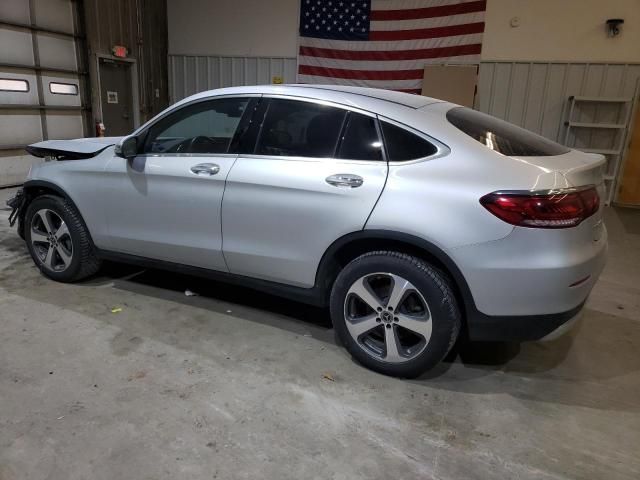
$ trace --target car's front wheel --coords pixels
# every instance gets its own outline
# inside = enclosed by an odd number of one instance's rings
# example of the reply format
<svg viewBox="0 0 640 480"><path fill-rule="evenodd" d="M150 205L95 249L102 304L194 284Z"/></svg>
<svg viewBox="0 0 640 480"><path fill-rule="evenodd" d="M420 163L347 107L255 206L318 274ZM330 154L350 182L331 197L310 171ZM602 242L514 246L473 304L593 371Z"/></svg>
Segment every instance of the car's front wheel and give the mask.
<svg viewBox="0 0 640 480"><path fill-rule="evenodd" d="M355 259L345 266L336 279L331 293L330 306L333 323L339 338L349 351L358 361L371 369L385 374L402 377L415 377L432 368L444 358L455 342L460 330L461 317L449 279L444 273L418 258L398 252L379 251L365 254Z"/></svg>
<svg viewBox="0 0 640 480"><path fill-rule="evenodd" d="M79 280L95 273L100 268L100 261L96 256L88 230L79 213L70 202L57 196L44 195L34 199L28 206L25 216L25 240L30 253L33 260L43 274L55 280L63 282L70 282Z"/></svg>

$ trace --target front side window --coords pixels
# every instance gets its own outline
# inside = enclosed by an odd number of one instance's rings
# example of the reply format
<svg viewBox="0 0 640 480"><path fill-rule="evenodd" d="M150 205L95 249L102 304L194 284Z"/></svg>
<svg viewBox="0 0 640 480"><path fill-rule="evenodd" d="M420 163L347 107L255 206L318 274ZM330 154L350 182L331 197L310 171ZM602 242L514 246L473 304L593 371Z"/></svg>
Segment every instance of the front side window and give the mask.
<svg viewBox="0 0 640 480"><path fill-rule="evenodd" d="M570 149L527 130L492 116L464 107L455 107L448 111L446 115L448 121L463 132L494 151L509 156L553 156L568 153Z"/></svg>
<svg viewBox="0 0 640 480"><path fill-rule="evenodd" d="M423 138L405 129L387 122L381 121L381 126L384 138L387 155L389 161L408 161L427 157L437 153L437 147Z"/></svg>
<svg viewBox="0 0 640 480"><path fill-rule="evenodd" d="M276 156L329 157L333 156L346 113L345 110L313 103L294 100L276 99L271 99L256 148L256 154Z"/></svg>
<svg viewBox="0 0 640 480"><path fill-rule="evenodd" d="M197 103L184 107L162 119L152 126L149 131L144 146L144 153L164 154L179 153L226 153L237 128L249 102L249 98L224 98Z"/></svg>
<svg viewBox="0 0 640 480"><path fill-rule="evenodd" d="M374 118L353 112L349 112L345 128L341 137L338 152L338 158L343 159L366 160L382 160L382 144L378 135Z"/></svg>

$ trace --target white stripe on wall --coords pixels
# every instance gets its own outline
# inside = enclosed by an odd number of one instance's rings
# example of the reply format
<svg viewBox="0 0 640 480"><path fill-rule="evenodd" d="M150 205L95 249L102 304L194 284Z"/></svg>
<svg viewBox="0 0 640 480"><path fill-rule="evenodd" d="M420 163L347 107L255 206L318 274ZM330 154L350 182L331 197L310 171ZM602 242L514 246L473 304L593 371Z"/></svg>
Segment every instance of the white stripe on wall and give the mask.
<svg viewBox="0 0 640 480"><path fill-rule="evenodd" d="M372 0L371 6L372 10L394 10L411 9L424 8L425 4L424 0L395 0L391 1L387 0ZM462 3L468 3L468 1L454 0L429 0L429 7L436 7L446 5L452 5Z"/></svg>
<svg viewBox="0 0 640 480"><path fill-rule="evenodd" d="M299 61L300 65L306 65L330 68L358 70L386 71L403 70L412 70L421 69L428 64L441 64L446 62L448 64L458 64L480 63L480 55L462 55L453 57L412 60L369 61L340 60L325 58L306 56L300 56Z"/></svg>
<svg viewBox="0 0 640 480"><path fill-rule="evenodd" d="M407 30L433 28L474 23L484 22L484 12L473 12L464 14L421 19L382 21L370 21L370 31L386 31Z"/></svg>

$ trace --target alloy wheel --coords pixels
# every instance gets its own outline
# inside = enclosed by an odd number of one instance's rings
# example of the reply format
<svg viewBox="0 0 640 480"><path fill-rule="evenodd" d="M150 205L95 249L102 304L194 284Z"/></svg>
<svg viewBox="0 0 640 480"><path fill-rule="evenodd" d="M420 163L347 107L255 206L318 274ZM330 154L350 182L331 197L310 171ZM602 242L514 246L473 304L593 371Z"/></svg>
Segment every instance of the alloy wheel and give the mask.
<svg viewBox="0 0 640 480"><path fill-rule="evenodd" d="M381 361L392 363L402 363L413 359L424 351L431 337L432 327L431 315L427 302L417 288L407 280L397 275L389 273L371 273L360 278L352 284L345 297L344 312L347 328L354 341L369 355Z"/></svg>
<svg viewBox="0 0 640 480"><path fill-rule="evenodd" d="M31 223L30 239L35 254L45 267L50 270L56 272L61 272L67 269L71 263L73 256L73 244L68 227L62 218L55 211L48 209L41 209L36 212L33 217Z"/></svg>

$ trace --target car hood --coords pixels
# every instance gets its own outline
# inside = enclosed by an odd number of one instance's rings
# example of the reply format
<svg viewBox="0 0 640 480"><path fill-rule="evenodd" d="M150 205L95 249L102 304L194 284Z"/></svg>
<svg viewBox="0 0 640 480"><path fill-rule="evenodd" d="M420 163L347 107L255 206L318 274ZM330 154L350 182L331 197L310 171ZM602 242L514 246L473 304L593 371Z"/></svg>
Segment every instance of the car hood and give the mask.
<svg viewBox="0 0 640 480"><path fill-rule="evenodd" d="M118 143L124 137L96 137L94 138L86 138L67 140L49 140L33 144L26 147L27 152L36 157L52 157L58 160L74 160L94 157L107 148Z"/></svg>

